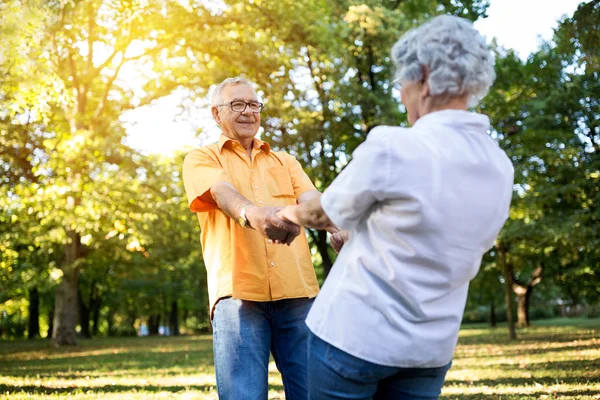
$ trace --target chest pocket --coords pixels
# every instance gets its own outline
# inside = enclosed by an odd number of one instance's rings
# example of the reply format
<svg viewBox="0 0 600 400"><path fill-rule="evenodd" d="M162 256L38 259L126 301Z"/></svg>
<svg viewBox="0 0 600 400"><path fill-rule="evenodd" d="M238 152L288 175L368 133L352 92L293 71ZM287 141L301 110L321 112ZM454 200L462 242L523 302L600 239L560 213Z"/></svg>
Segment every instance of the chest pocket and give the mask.
<svg viewBox="0 0 600 400"><path fill-rule="evenodd" d="M293 197L295 196L293 188L291 182L291 178L288 169L285 167L275 166L267 169L267 184L269 191L270 195L274 197Z"/></svg>

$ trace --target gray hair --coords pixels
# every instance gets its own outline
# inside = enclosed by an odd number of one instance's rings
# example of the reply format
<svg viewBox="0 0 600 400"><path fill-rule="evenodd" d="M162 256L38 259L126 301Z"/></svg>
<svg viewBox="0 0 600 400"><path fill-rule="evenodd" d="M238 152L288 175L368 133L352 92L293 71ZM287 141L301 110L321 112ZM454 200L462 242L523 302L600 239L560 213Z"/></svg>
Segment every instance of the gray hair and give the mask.
<svg viewBox="0 0 600 400"><path fill-rule="evenodd" d="M216 86L212 94L211 99L211 106L215 106L222 103L222 93L225 87L230 86L242 84L248 85L254 89L254 83L245 78L240 76L235 77L226 79Z"/></svg>
<svg viewBox="0 0 600 400"><path fill-rule="evenodd" d="M393 46L391 52L392 60L397 69L396 78L398 83L420 81L423 77L423 65L429 69L429 75L428 82L431 95L460 96L466 93L471 94L469 105L474 106L485 96L496 77L494 69L494 59L484 37L474 28L471 21L459 17L443 15L432 19L420 26L407 32Z"/></svg>

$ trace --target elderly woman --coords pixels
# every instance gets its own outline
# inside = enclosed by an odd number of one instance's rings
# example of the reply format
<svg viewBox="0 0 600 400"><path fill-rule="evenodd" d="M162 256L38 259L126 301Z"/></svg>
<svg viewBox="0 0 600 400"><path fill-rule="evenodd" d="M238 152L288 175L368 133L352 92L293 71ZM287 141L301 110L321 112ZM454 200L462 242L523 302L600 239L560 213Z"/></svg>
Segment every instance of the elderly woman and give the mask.
<svg viewBox="0 0 600 400"><path fill-rule="evenodd" d="M307 324L311 331L309 355L309 399L435 399L440 395L446 373L450 367L467 296L469 282L478 272L483 254L491 248L508 215L513 183L513 168L508 158L487 133L490 126L488 116L466 111L484 96L495 78L494 62L485 40L467 20L450 16L440 16L405 34L393 47L391 55L397 69L397 81L401 86L401 99L406 108L411 128L384 126L375 128L353 154L353 159L320 198L308 203L283 209L279 216L308 227L333 230L337 227L345 231L332 235L334 245L350 234L307 318Z"/></svg>

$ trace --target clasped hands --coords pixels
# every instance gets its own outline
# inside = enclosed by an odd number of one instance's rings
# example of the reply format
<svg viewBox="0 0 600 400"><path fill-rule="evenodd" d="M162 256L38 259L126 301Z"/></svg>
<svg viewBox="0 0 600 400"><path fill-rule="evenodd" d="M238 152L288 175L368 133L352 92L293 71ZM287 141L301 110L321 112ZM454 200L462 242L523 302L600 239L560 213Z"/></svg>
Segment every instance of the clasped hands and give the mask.
<svg viewBox="0 0 600 400"><path fill-rule="evenodd" d="M251 227L262 235L277 244L285 244L290 245L297 236L301 233L301 229L298 219L295 214L296 206L289 206L285 207L249 207L246 212ZM332 247L336 253L340 251L345 241L348 241L348 232L340 230L332 224L327 224L322 226L307 226L311 228L322 229L327 230L331 235L330 242Z"/></svg>

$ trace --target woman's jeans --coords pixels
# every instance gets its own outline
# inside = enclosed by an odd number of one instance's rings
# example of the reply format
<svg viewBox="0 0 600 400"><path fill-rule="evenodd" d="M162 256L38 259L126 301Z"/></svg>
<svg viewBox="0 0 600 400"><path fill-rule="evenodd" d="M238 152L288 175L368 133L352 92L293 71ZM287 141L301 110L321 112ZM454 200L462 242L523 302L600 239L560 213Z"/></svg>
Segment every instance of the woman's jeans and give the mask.
<svg viewBox="0 0 600 400"><path fill-rule="evenodd" d="M311 333L308 340L309 351L308 360L308 399L312 400L331 399L418 399L437 399L441 392L446 373L450 369L451 363L445 366L436 368L404 368L383 366L369 362L353 356L331 345Z"/></svg>

